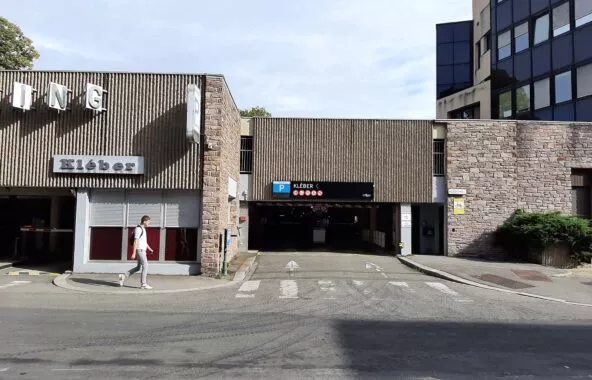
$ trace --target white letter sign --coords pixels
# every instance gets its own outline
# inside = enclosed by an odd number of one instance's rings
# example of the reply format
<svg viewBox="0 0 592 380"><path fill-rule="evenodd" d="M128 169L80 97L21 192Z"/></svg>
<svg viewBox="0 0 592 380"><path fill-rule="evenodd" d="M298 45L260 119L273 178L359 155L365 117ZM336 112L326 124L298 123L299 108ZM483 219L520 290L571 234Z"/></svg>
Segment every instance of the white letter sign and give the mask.
<svg viewBox="0 0 592 380"><path fill-rule="evenodd" d="M50 107L60 111L65 111L67 108L67 100L68 91L67 87L56 83L51 82L49 89L49 105Z"/></svg>
<svg viewBox="0 0 592 380"><path fill-rule="evenodd" d="M97 85L92 84L88 83L86 90L86 108L97 111L104 111L103 104L103 95L104 91L102 87Z"/></svg>
<svg viewBox="0 0 592 380"><path fill-rule="evenodd" d="M19 109L26 110L30 110L32 103L32 86L17 82L15 81L13 91L13 97L12 106Z"/></svg>
<svg viewBox="0 0 592 380"><path fill-rule="evenodd" d="M200 138L201 116L201 93L200 89L197 85L193 84L189 84L187 90L187 115L186 136L188 140L194 143L199 143Z"/></svg>

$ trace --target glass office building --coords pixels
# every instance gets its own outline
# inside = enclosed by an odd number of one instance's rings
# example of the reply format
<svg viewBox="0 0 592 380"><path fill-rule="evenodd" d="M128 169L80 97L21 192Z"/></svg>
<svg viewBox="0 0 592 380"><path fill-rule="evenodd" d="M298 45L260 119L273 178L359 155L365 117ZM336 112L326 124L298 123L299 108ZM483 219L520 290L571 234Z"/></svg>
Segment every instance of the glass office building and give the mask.
<svg viewBox="0 0 592 380"><path fill-rule="evenodd" d="M474 15L485 14L489 17L489 37L486 44L473 41L473 62L477 63L483 52L483 45L490 53L491 119L518 119L576 121L592 121L592 0L487 0L473 0L474 27L485 22ZM448 112L447 118L454 117L454 112ZM439 42L441 29L440 25L437 29ZM438 70L438 85L440 85L440 70Z"/></svg>

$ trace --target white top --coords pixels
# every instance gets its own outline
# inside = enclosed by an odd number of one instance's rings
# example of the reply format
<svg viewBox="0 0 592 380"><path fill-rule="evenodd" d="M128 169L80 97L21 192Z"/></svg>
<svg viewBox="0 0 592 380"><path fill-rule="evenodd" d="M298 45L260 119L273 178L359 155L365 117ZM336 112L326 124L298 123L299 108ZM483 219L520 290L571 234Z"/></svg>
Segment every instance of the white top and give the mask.
<svg viewBox="0 0 592 380"><path fill-rule="evenodd" d="M147 234L145 228L141 226L137 226L135 229L134 236L134 240L135 238L138 242L136 248L138 250L147 250L148 245L147 240Z"/></svg>

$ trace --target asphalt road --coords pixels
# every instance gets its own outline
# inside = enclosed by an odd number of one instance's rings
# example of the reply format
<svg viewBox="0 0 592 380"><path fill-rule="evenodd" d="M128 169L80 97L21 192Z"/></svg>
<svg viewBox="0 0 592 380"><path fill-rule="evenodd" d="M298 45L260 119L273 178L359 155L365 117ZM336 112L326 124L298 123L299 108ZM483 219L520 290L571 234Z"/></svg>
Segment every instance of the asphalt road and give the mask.
<svg viewBox="0 0 592 380"><path fill-rule="evenodd" d="M592 309L555 303L464 286L419 274L403 266L395 258L366 255L306 254L265 254L259 257L257 268L248 281L232 287L174 295L115 296L73 293L51 286L49 277L26 278L32 282L1 288L15 278L0 277L0 379L197 379L305 379L400 379L577 379L592 378Z"/></svg>

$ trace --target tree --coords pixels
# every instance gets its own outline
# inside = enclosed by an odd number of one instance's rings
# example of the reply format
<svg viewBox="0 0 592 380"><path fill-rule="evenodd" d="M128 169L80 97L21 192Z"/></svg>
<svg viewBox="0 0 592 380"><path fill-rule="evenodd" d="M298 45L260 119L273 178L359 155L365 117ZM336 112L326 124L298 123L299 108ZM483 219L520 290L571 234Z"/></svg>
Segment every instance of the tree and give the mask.
<svg viewBox="0 0 592 380"><path fill-rule="evenodd" d="M249 110L245 109L246 110L241 110L240 113L242 117L271 117L271 113L270 113L263 107L256 106L258 107L253 107Z"/></svg>
<svg viewBox="0 0 592 380"><path fill-rule="evenodd" d="M3 17L0 17L0 70L15 70L32 69L34 60L39 58L39 54L34 47L31 39L27 38L19 27Z"/></svg>

